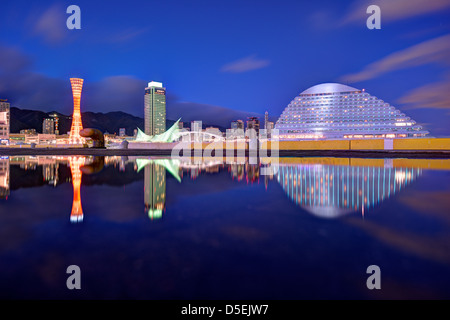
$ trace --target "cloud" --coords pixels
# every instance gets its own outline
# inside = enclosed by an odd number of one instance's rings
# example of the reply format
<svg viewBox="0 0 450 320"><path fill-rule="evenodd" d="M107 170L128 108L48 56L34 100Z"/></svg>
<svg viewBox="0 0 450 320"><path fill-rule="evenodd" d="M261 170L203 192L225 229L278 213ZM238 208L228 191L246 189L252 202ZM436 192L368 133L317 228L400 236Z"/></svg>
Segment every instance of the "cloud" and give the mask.
<svg viewBox="0 0 450 320"><path fill-rule="evenodd" d="M221 68L221 72L232 73L241 73L263 68L269 65L270 61L266 59L260 59L255 56L257 55L252 55L232 62L225 65Z"/></svg>
<svg viewBox="0 0 450 320"><path fill-rule="evenodd" d="M68 16L66 14L66 9L59 5L53 5L41 14L34 20L33 25L33 33L39 36L43 37L44 40L49 43L59 43L66 37L67 33L66 20Z"/></svg>
<svg viewBox="0 0 450 320"><path fill-rule="evenodd" d="M13 107L46 111L56 111L66 114L71 114L73 106L71 88L69 79L52 78L33 71L32 61L18 49L4 46L0 46L0 98L7 98ZM92 82L86 79L83 86L82 99L82 111L102 112L121 111L143 118L144 90L148 82L129 75L118 75L104 78L98 81ZM175 120L181 117L183 121L201 120L206 123L228 127L231 121L237 119L245 119L249 116L262 116L258 114L240 111L213 105L182 101L169 89L167 96L167 119Z"/></svg>
<svg viewBox="0 0 450 320"><path fill-rule="evenodd" d="M30 58L22 53L19 49L12 47L0 46L0 73L5 73L10 74L18 72L29 67L32 63Z"/></svg>
<svg viewBox="0 0 450 320"><path fill-rule="evenodd" d="M375 78L383 74L397 70L433 63L450 64L450 34L446 35L429 40L423 42L405 49L395 52L380 60L372 63L367 66L360 72L343 76L342 81L354 83Z"/></svg>
<svg viewBox="0 0 450 320"><path fill-rule="evenodd" d="M409 18L414 18L423 15L439 12L448 8L450 8L450 1L446 0L428 0L425 2L422 0L380 0L375 3L371 0L357 1L351 8L349 12L345 15L341 22L342 25L357 23L363 23L365 27L365 22L369 15L366 12L368 6L374 4L378 5L381 10L381 23L388 22L392 22Z"/></svg>
<svg viewBox="0 0 450 320"><path fill-rule="evenodd" d="M108 40L109 42L114 43L122 43L130 41L137 38L142 35L148 32L149 28L145 27L147 28L142 28L136 29L138 28L132 28L121 31L120 32L110 36Z"/></svg>
<svg viewBox="0 0 450 320"><path fill-rule="evenodd" d="M400 103L405 104L411 109L427 108L446 109L450 109L450 74L448 74L446 78L438 82L432 83L427 84L418 88L412 90L407 93L398 100Z"/></svg>

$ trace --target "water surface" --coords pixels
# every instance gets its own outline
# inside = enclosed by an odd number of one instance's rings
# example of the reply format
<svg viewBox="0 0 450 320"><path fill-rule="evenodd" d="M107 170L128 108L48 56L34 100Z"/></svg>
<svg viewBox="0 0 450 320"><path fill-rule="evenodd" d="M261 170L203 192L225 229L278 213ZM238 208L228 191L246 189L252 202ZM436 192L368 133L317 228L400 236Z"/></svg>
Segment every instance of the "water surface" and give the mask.
<svg viewBox="0 0 450 320"><path fill-rule="evenodd" d="M193 299L349 299L450 298L450 178L450 160L313 158L281 158L278 171L270 176L261 174L265 164L249 164L247 159L235 159L234 164L211 160L195 163L162 158L80 157L36 157L26 156L0 158L0 298ZM81 269L81 290L68 290L66 267L77 264ZM381 290L368 290L366 268L377 264L381 270Z"/></svg>

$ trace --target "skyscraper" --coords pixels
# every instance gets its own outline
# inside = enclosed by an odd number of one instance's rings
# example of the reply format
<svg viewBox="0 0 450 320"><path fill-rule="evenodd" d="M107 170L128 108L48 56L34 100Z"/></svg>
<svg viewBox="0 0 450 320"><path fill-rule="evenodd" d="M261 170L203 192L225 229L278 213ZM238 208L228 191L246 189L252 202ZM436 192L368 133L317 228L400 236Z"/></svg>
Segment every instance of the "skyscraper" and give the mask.
<svg viewBox="0 0 450 320"><path fill-rule="evenodd" d="M10 127L10 104L4 99L0 99L0 144L9 139Z"/></svg>
<svg viewBox="0 0 450 320"><path fill-rule="evenodd" d="M258 118L256 117L249 117L247 123L247 129L246 136L250 138L256 138L259 136L260 122ZM257 136L253 136L252 131L250 130L254 130L254 134Z"/></svg>
<svg viewBox="0 0 450 320"><path fill-rule="evenodd" d="M80 136L80 132L83 128L81 118L80 107L81 93L84 79L74 78L70 78L72 88L74 105L74 109L72 119L72 123L69 140L69 144L75 144L84 143L85 139Z"/></svg>
<svg viewBox="0 0 450 320"><path fill-rule="evenodd" d="M54 113L49 115L52 119L53 117L54 123L54 134L59 135L59 117L57 113Z"/></svg>
<svg viewBox="0 0 450 320"><path fill-rule="evenodd" d="M144 111L145 133L148 135L155 135L164 133L166 130L166 90L160 82L153 81L148 83L148 87L145 89L144 104Z"/></svg>
<svg viewBox="0 0 450 320"><path fill-rule="evenodd" d="M43 120L43 128L42 133L45 134L54 134L55 132L54 119L50 118L47 118Z"/></svg>
<svg viewBox="0 0 450 320"><path fill-rule="evenodd" d="M268 111L265 112L265 116L264 129L266 129L267 131L268 127L269 118L268 115Z"/></svg>

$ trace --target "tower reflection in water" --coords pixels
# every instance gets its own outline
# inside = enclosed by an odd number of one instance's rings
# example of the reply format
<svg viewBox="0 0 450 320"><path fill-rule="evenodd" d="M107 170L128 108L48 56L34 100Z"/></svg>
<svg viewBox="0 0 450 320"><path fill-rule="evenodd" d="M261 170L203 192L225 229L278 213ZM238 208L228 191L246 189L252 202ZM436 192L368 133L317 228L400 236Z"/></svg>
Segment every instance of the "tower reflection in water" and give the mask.
<svg viewBox="0 0 450 320"><path fill-rule="evenodd" d="M181 179L179 175L179 161L171 159L136 159L137 170L138 172L144 169L144 195L145 211L147 212L150 219L160 219L165 209L166 197L166 170L170 172L173 177L180 183Z"/></svg>
<svg viewBox="0 0 450 320"><path fill-rule="evenodd" d="M82 209L80 192L82 173L80 168L85 164L85 157L69 157L69 161L72 178L73 192L73 198L72 209L70 217L70 221L73 223L81 222L83 219L83 213Z"/></svg>
<svg viewBox="0 0 450 320"><path fill-rule="evenodd" d="M144 195L145 209L150 219L160 219L165 208L166 184L166 171L164 167L153 163L147 165L144 169Z"/></svg>
<svg viewBox="0 0 450 320"><path fill-rule="evenodd" d="M265 188L269 190L269 183L274 180L280 184L290 200L313 215L326 218L334 218L353 212L360 212L363 216L366 211L399 192L422 174L422 168L450 168L450 163L438 160L414 161L378 160L358 161L354 159L302 158L285 158L274 175L262 175L260 171L267 165L267 160L257 164L249 164L247 157L235 158L231 163L225 163L221 160L208 160L198 163L170 158L107 157L58 156L8 156L0 157L0 199L7 199L10 195L10 179L15 180L11 168L16 172L21 170L34 171L42 165L42 179L55 187L59 184L69 182L65 167L70 168L71 179L73 187L73 200L70 221L74 223L83 222L83 214L80 191L83 174L92 175L100 173L101 177L98 181L109 181L115 177L102 171L104 167L113 166L118 168L120 172L125 172L127 164L134 164L134 171L144 171L144 206L149 219L156 220L162 218L166 205L167 171L180 183L184 172L190 173L191 180L205 174L216 174L223 170L227 171L236 183L258 184L260 179L264 179ZM129 177L137 180L141 179L138 174L132 173ZM32 182L38 180L30 178Z"/></svg>
<svg viewBox="0 0 450 320"><path fill-rule="evenodd" d="M325 218L335 218L351 212L360 212L363 216L366 210L374 207L386 199L397 193L419 177L422 173L422 169L402 168L345 166L322 165L281 165L276 178L290 199L313 215Z"/></svg>

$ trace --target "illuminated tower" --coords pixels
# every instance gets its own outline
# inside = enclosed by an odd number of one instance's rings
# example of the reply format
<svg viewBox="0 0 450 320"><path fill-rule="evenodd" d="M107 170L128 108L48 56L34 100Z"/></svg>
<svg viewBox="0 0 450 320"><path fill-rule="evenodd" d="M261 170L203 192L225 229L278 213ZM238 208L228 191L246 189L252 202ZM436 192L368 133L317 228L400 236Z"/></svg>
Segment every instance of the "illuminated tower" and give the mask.
<svg viewBox="0 0 450 320"><path fill-rule="evenodd" d="M84 79L74 78L70 78L72 88L74 105L74 109L72 119L72 123L69 140L69 144L77 144L84 143L85 139L80 136L80 132L83 128L81 118L80 108L81 92Z"/></svg>
<svg viewBox="0 0 450 320"><path fill-rule="evenodd" d="M75 223L83 221L83 213L81 203L81 199L80 192L82 172L81 173L80 167L84 165L85 161L85 157L69 157L69 160L72 177L73 191L74 192L72 209L70 219L70 221Z"/></svg>
<svg viewBox="0 0 450 320"><path fill-rule="evenodd" d="M164 133L166 130L166 89L164 88L162 83L153 81L148 83L148 87L145 88L144 105L144 115L145 133L152 136Z"/></svg>

